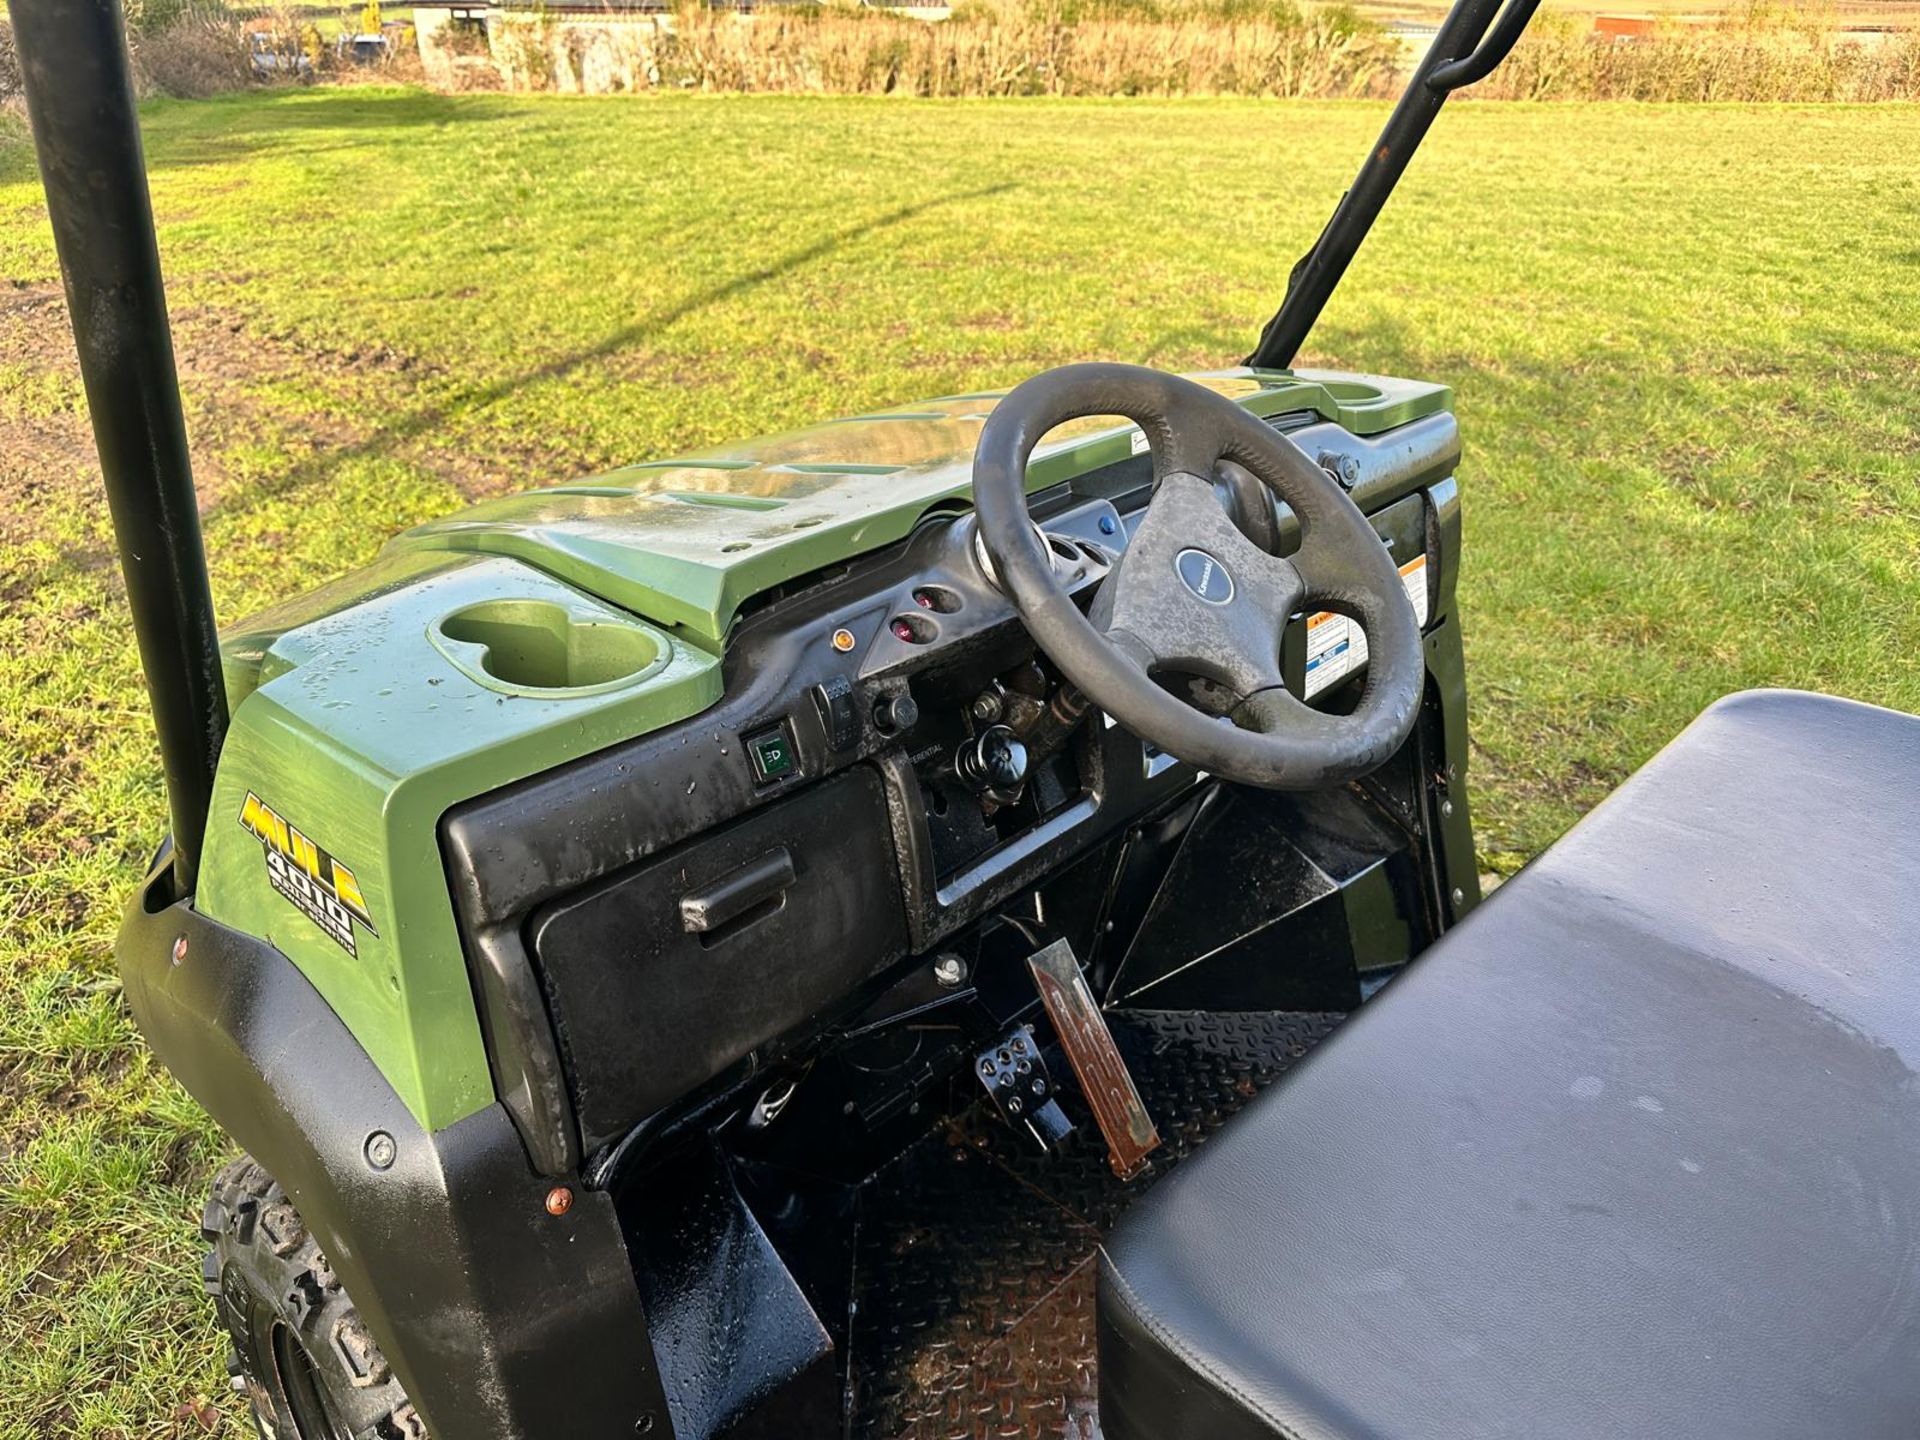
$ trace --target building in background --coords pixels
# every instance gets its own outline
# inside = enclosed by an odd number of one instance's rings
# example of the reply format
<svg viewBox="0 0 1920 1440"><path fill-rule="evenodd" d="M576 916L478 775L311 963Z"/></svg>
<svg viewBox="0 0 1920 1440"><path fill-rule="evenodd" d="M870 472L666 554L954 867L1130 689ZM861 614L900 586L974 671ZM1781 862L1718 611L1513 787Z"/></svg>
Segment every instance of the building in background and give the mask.
<svg viewBox="0 0 1920 1440"><path fill-rule="evenodd" d="M528 89L597 94L647 89L659 84L658 45L674 31L674 12L680 0L521 0L517 3L418 3L412 8L419 52L428 82L443 89ZM732 11L743 24L751 24L756 12L813 7L819 0L704 0L707 11ZM870 7L929 22L944 19L952 12L947 2L890 4L864 0Z"/></svg>
<svg viewBox="0 0 1920 1440"><path fill-rule="evenodd" d="M670 22L671 0L547 0L536 4L417 4L412 12L421 61L429 83L446 88L536 88L572 93L606 93L645 88L652 83L654 46Z"/></svg>

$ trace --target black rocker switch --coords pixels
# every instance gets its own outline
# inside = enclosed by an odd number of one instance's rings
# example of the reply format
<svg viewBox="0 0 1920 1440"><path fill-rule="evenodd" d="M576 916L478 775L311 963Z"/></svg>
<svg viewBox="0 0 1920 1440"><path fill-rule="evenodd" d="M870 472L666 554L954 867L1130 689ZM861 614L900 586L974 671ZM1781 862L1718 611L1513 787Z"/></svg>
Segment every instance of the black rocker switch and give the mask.
<svg viewBox="0 0 1920 1440"><path fill-rule="evenodd" d="M843 675L836 675L813 687L811 694L831 749L838 751L852 748L858 741L859 727L854 706L852 682Z"/></svg>

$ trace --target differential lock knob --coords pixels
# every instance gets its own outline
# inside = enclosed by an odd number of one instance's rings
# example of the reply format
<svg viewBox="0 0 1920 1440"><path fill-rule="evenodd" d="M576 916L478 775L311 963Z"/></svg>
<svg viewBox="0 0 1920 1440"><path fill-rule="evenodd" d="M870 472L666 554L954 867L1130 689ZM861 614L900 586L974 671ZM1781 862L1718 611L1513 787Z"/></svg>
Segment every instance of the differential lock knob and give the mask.
<svg viewBox="0 0 1920 1440"><path fill-rule="evenodd" d="M917 723L919 716L918 705L910 694L903 693L882 699L876 706L874 716L877 727L885 733L896 734L912 728Z"/></svg>
<svg viewBox="0 0 1920 1440"><path fill-rule="evenodd" d="M954 770L966 784L983 793L991 791L1010 791L1018 788L1026 777L1028 765L1028 749L1006 725L994 725L983 730L971 740L962 743L955 757Z"/></svg>

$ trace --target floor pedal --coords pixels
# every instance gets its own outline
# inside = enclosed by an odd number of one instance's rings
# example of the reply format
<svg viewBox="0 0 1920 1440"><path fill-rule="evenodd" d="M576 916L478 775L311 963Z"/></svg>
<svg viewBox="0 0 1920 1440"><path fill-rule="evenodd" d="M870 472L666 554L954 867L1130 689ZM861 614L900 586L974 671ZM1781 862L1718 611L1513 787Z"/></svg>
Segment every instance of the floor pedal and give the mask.
<svg viewBox="0 0 1920 1440"><path fill-rule="evenodd" d="M1130 1180L1146 1168L1148 1156L1161 1144L1160 1137L1067 940L1057 940L1027 960L1039 994L1108 1147L1110 1168L1123 1180Z"/></svg>
<svg viewBox="0 0 1920 1440"><path fill-rule="evenodd" d="M1044 1154L1072 1132L1073 1126L1055 1099L1055 1084L1029 1026L1021 1026L976 1056L976 1075L1009 1126L1024 1127Z"/></svg>

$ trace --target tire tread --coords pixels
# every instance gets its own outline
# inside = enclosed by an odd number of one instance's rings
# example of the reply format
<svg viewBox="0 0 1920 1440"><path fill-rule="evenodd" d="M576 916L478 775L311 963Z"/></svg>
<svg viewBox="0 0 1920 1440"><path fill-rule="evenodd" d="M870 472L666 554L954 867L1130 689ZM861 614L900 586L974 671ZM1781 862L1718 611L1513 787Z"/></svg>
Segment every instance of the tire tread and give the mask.
<svg viewBox="0 0 1920 1440"><path fill-rule="evenodd" d="M272 1394L248 1352L244 1319L236 1316L225 1289L234 1275L242 1276L256 1306L267 1306L297 1333L322 1379L352 1413L355 1440L427 1440L425 1427L314 1236L282 1186L249 1156L240 1156L215 1175L201 1219L201 1235L209 1247L202 1268L203 1284L233 1342L228 1365L236 1390L247 1397L260 1433L298 1440L286 1425L259 1413L263 1404L272 1409Z"/></svg>

